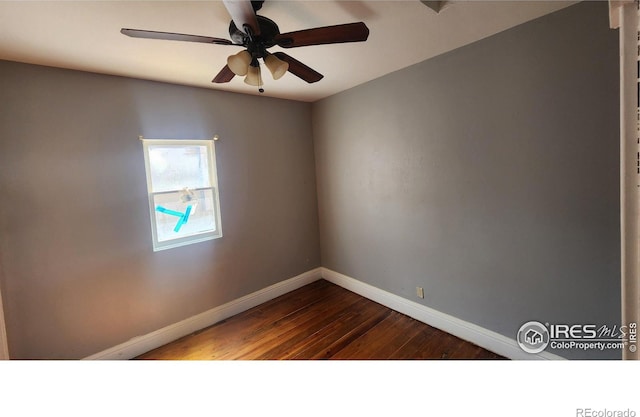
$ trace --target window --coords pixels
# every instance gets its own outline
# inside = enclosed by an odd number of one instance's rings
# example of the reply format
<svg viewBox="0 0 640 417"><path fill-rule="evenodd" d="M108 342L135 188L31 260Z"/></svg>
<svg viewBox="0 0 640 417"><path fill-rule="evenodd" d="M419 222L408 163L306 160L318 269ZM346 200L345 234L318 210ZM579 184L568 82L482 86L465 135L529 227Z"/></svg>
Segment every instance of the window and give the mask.
<svg viewBox="0 0 640 417"><path fill-rule="evenodd" d="M162 250L222 237L214 144L214 140L157 140L143 139L143 143L154 252Z"/></svg>

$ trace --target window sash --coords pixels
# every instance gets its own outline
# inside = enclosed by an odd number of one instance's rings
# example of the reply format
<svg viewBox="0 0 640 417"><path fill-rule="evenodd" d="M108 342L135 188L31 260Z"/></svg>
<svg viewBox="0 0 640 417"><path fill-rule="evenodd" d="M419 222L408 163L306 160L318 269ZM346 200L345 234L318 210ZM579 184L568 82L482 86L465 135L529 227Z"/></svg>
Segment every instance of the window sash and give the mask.
<svg viewBox="0 0 640 417"><path fill-rule="evenodd" d="M172 192L149 193L149 201L150 207L152 232L154 245L155 250L167 249L184 245L190 243L195 243L213 239L222 236L219 213L219 207L217 195L215 188L201 188L200 191L206 191L211 190L213 199L212 204L212 215L215 225L214 229L205 231L192 233L185 236L161 240L157 226L159 222L157 217L159 213L156 209L155 196L160 194L161 195L171 194ZM180 218L175 218L176 224Z"/></svg>

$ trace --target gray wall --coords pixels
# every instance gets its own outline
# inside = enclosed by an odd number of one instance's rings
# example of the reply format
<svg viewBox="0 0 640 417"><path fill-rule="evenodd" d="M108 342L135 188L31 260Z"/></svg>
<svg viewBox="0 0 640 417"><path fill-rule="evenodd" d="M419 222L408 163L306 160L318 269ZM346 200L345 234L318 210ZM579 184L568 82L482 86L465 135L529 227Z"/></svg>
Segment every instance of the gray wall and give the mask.
<svg viewBox="0 0 640 417"><path fill-rule="evenodd" d="M618 214L618 163L617 32L608 29L606 2L585 2L311 105L0 61L0 275L11 354L15 358L80 358L152 331L313 268L321 265L513 338L523 321L614 324L620 321ZM224 238L156 253L152 253L142 149L137 135L153 138L207 138L216 133L223 138L216 146ZM619 357L616 353L594 354L560 351L565 357ZM415 286L425 287L425 300L415 298Z"/></svg>
<svg viewBox="0 0 640 417"><path fill-rule="evenodd" d="M607 2L584 2L313 104L313 130L317 168L322 265L398 295L515 339L518 328L528 320L555 323L592 323L613 325L620 323L618 60L617 32L608 28ZM555 351L562 356L574 358L618 358L620 353ZM415 286L425 287L425 300L416 299Z"/></svg>
<svg viewBox="0 0 640 417"><path fill-rule="evenodd" d="M319 266L319 248L314 163L309 104L292 102L0 61L0 265L10 351L12 358L81 358L160 328ZM142 145L138 138L210 138L217 133L223 138L216 145L223 231L221 239L155 253L152 249Z"/></svg>

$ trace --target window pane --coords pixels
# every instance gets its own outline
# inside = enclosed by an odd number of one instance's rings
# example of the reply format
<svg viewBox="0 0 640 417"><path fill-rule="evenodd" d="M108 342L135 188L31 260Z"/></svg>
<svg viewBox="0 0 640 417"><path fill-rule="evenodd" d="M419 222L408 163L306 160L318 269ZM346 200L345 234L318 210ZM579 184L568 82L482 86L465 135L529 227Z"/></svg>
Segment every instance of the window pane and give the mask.
<svg viewBox="0 0 640 417"><path fill-rule="evenodd" d="M166 193L153 195L153 200L155 211L155 218L157 238L158 242L162 242L216 231L216 207L213 189L206 189L192 192L185 191Z"/></svg>
<svg viewBox="0 0 640 417"><path fill-rule="evenodd" d="M149 145L149 162L152 188L151 192L159 192L176 190L180 190L186 187L191 188L202 188L211 187L209 171L209 161L207 151L207 146L193 145L191 146Z"/></svg>

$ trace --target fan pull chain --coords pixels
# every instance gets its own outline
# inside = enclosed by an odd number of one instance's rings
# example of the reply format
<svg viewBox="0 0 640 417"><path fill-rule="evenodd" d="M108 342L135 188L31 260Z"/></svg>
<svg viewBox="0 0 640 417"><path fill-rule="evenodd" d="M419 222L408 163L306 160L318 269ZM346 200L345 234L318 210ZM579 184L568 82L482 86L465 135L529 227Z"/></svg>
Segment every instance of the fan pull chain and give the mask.
<svg viewBox="0 0 640 417"><path fill-rule="evenodd" d="M260 73L258 90L260 94L264 93L263 83L262 79L262 75Z"/></svg>

